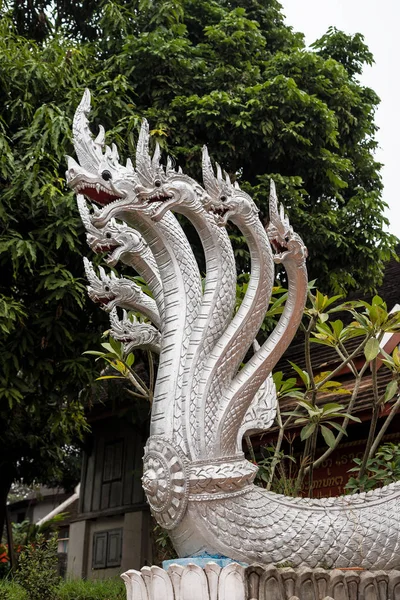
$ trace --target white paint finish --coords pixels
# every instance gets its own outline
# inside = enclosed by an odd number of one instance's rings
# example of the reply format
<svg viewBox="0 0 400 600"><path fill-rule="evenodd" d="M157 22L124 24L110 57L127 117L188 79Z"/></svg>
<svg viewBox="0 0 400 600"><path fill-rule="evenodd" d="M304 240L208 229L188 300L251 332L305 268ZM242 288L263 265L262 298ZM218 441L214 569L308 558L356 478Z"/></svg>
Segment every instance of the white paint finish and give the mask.
<svg viewBox="0 0 400 600"><path fill-rule="evenodd" d="M68 507L74 502L79 499L80 491L80 483L75 489L74 493L62 503L55 508L38 521L36 524L39 525L51 519L55 516L63 512L67 511Z"/></svg>

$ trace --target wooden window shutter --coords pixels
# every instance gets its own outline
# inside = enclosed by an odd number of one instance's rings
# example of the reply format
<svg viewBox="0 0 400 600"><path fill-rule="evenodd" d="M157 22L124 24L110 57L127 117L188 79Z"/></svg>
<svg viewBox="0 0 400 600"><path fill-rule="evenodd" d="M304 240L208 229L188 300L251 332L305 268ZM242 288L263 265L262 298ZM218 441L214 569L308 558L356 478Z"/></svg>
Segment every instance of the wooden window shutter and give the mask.
<svg viewBox="0 0 400 600"><path fill-rule="evenodd" d="M107 548L107 540L108 536L107 532L96 532L93 536L93 550L92 569L99 569L106 568Z"/></svg>
<svg viewBox="0 0 400 600"><path fill-rule="evenodd" d="M120 566L121 562L122 550L122 529L116 529L108 531L107 556L106 563L107 567L111 567Z"/></svg>

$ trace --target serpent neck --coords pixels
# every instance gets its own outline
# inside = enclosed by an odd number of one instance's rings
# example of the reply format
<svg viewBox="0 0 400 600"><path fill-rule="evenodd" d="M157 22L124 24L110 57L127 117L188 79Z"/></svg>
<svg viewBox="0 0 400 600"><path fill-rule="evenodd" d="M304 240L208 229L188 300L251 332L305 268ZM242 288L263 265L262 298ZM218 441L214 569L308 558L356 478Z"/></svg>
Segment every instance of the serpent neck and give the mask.
<svg viewBox="0 0 400 600"><path fill-rule="evenodd" d="M264 228L253 213L246 217L236 216L231 218L245 236L250 251L251 261L251 276L245 296L238 311L224 333L216 344L204 368L199 395L199 422L203 425L199 429L201 453L203 457L208 456L215 440L216 424L218 417L220 399L231 381L252 342L262 322L268 307L274 278L274 268L272 254L269 241Z"/></svg>
<svg viewBox="0 0 400 600"><path fill-rule="evenodd" d="M284 310L275 328L261 348L254 355L232 382L223 399L221 418L219 422L216 438L215 452L216 456L226 456L239 450L237 446L237 435L241 422L254 395L268 375L272 370L291 342L301 321L306 300L307 290L307 273L304 260L300 265L289 257L285 266L288 275L289 283L288 296Z"/></svg>
<svg viewBox="0 0 400 600"><path fill-rule="evenodd" d="M137 227L148 244L156 261L163 287L164 305L162 339L157 379L155 387L151 416L150 435L163 436L173 440L187 454L187 446L182 425L181 397L183 381L184 365L189 344L190 333L199 310L201 298L201 283L199 271L189 244L181 228L172 214L166 214L157 224L141 210L129 212L125 209L119 216L130 225Z"/></svg>
<svg viewBox="0 0 400 600"><path fill-rule="evenodd" d="M187 204L176 205L172 210L180 213L187 217L195 227L203 247L206 264L205 288L200 308L191 334L185 367L182 395L183 419L184 433L188 440L189 453L192 459L198 456L199 450L198 431L196 415L198 409L197 402L200 380L205 362L216 342L224 332L231 319L236 297L236 272L233 251L229 238L225 229L218 226L213 216L204 209L201 203L189 194Z"/></svg>

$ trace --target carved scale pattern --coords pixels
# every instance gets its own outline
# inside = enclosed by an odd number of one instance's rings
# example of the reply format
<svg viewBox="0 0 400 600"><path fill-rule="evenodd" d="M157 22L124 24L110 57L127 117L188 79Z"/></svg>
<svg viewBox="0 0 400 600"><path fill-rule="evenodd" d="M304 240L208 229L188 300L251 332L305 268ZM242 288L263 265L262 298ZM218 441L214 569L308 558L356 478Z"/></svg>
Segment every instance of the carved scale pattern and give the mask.
<svg viewBox="0 0 400 600"><path fill-rule="evenodd" d="M217 437L217 453L228 455L238 450L237 445L237 430L255 393L276 364L289 345L297 330L301 317L295 309L296 302L301 295L305 304L307 291L307 274L304 265L298 267L297 262L291 259L290 254L285 262L285 264L289 279L289 292L285 307L276 327L261 348L237 376L232 383L221 403L224 410L220 422Z"/></svg>
<svg viewBox="0 0 400 600"><path fill-rule="evenodd" d="M250 198L240 198L238 201L250 205L243 218L240 213L232 215L231 219L239 228L246 237L251 255L252 267L251 277L245 297L237 313L225 333L220 339L205 366L202 379L202 388L201 392L203 412L201 412L200 423L204 423L205 441L204 455L213 454L213 443L215 443L217 415L220 409L220 399L235 373L247 350L251 345L261 325L268 308L274 277L274 271L271 248L266 234L259 220Z"/></svg>
<svg viewBox="0 0 400 600"><path fill-rule="evenodd" d="M205 211L200 199L205 193L196 182L183 175L173 173L170 179L168 190L175 189L180 185L186 184L186 193L180 193L176 201L168 201L169 209L184 215L190 220L195 227L202 243L206 261L206 275L205 288L200 309L191 333L190 342L186 363L182 396L186 417L184 426L189 436L189 448L193 448L193 457L198 455L199 442L197 438L199 427L197 416L197 399L200 380L205 361L215 344L226 328L231 318L236 296L236 277L234 256L231 244L225 229L218 226L212 215Z"/></svg>
<svg viewBox="0 0 400 600"><path fill-rule="evenodd" d="M195 510L197 517L203 519L203 524L214 538L216 549L223 554L227 554L234 559L258 563L279 563L289 560L296 566L307 564L312 567L322 564L332 567L345 567L362 564L364 568L383 569L399 568L399 560L396 549L400 544L400 483L395 483L386 488L355 497L345 497L309 502L305 499L290 499L252 486L245 494L221 501L196 503Z"/></svg>

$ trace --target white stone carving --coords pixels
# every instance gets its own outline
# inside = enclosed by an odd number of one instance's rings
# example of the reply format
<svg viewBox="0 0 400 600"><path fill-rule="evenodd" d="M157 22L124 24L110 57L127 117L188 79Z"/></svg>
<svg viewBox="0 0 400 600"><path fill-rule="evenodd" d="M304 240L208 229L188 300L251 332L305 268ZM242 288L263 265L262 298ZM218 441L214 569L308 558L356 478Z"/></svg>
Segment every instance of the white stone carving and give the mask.
<svg viewBox="0 0 400 600"><path fill-rule="evenodd" d="M86 91L75 115L73 126L74 143L78 161L68 159L67 183L78 193L99 206L91 215L80 199L79 203L92 249L111 251L109 261L123 260L143 276L155 299L136 289L132 281L100 272L100 279L86 262L92 295L111 308L116 305L130 309L141 301L143 310L161 335L159 364L152 408L150 434L145 453L143 482L154 517L168 529L179 556L186 557L203 553L223 555L245 563L273 564L288 561L294 565L343 567L356 566L378 569L400 567L400 484L356 496L320 500L296 499L274 494L252 484L256 469L244 459L241 446L242 433L271 423L275 399L270 374L291 341L301 320L307 292L306 249L278 202L274 185L271 181L269 226L264 230L253 200L217 166L216 173L205 147L202 159L204 188L180 170L174 170L170 158L163 167L158 144L151 157L149 150L149 124L144 120L137 144L135 168L130 160L121 165L116 147L105 146L103 128L95 139L89 130L90 94ZM274 331L241 369L241 363L253 343L268 308L277 262L285 267L289 291L284 309ZM206 581L195 568L187 574L176 568L172 580L152 568L140 572L146 588L133 575L129 580L137 595L146 593L149 600L157 594L185 594L191 580ZM251 257L251 272L247 292L234 316L236 274L234 256L225 226L231 220L246 239ZM215 571L204 571L212 594L239 593L242 570L233 567L215 580ZM204 287L190 243L172 212L179 212L192 223L202 243L206 265ZM106 249L107 232L125 250L116 256L113 243ZM116 287L112 299L105 295L111 283ZM299 594L295 586L288 597Z"/></svg>
<svg viewBox="0 0 400 600"><path fill-rule="evenodd" d="M127 591L127 600L296 600L390 600L398 598L400 591L400 571L385 572L381 571L348 571L300 568L300 569L253 566L245 568L234 563L222 568L210 561L203 569L193 563L186 566L171 564L166 572L157 567L145 567L140 571L131 570L122 575Z"/></svg>

